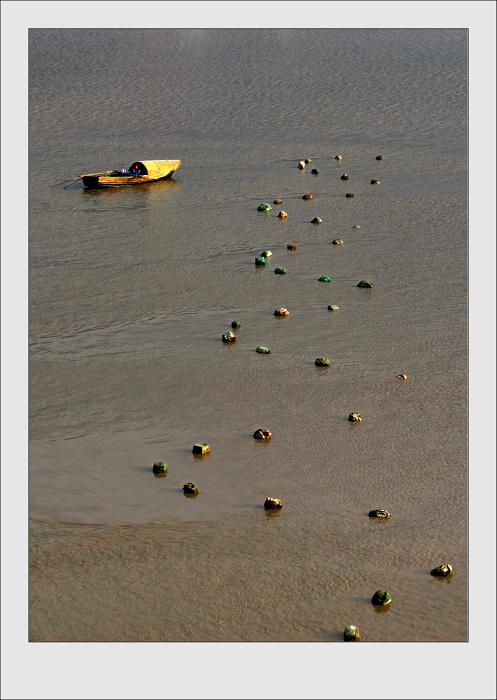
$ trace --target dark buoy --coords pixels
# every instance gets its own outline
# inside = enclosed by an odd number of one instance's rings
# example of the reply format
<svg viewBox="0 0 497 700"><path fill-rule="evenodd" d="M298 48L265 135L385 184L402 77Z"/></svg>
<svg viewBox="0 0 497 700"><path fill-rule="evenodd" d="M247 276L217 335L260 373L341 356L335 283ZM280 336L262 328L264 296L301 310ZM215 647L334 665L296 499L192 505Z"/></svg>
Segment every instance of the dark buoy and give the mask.
<svg viewBox="0 0 497 700"><path fill-rule="evenodd" d="M288 316L289 314L288 310L285 308L281 307L281 308L276 309L274 313L275 316Z"/></svg>
<svg viewBox="0 0 497 700"><path fill-rule="evenodd" d="M270 440L272 435L270 431L266 429L259 429L254 432L254 433L253 437L258 440Z"/></svg>
<svg viewBox="0 0 497 700"><path fill-rule="evenodd" d="M346 193L345 197L350 198L356 197L355 196L355 194L350 192Z"/></svg>
<svg viewBox="0 0 497 700"><path fill-rule="evenodd" d="M381 155L377 155L376 158L376 160L383 160L383 156Z"/></svg>
<svg viewBox="0 0 497 700"><path fill-rule="evenodd" d="M348 174L343 174L341 177L342 180L348 180L349 178Z"/></svg>
<svg viewBox="0 0 497 700"><path fill-rule="evenodd" d="M255 259L255 265L258 266L262 266L266 264L266 258L263 256L257 256Z"/></svg>
<svg viewBox="0 0 497 700"><path fill-rule="evenodd" d="M274 272L277 274L286 274L287 272L287 270L285 268L277 267L274 270Z"/></svg>
<svg viewBox="0 0 497 700"><path fill-rule="evenodd" d="M222 341L225 343L235 342L236 340L236 335L230 331L227 332L222 335Z"/></svg>
<svg viewBox="0 0 497 700"><path fill-rule="evenodd" d="M368 516L371 518L389 519L391 516L389 512L384 509L376 509L369 511Z"/></svg>
<svg viewBox="0 0 497 700"><path fill-rule="evenodd" d="M204 455L210 453L210 445L206 443L198 443L194 445L193 446L192 453L198 455Z"/></svg>
<svg viewBox="0 0 497 700"><path fill-rule="evenodd" d="M358 283L357 287L362 288L373 288L374 284L369 281L363 280Z"/></svg>
<svg viewBox="0 0 497 700"><path fill-rule="evenodd" d="M328 305L328 310L333 311L335 311L339 310L339 307L335 305Z"/></svg>
<svg viewBox="0 0 497 700"><path fill-rule="evenodd" d="M431 575L439 577L448 577L452 576L453 571L453 567L449 564L445 564L437 567L431 570Z"/></svg>
<svg viewBox="0 0 497 700"><path fill-rule="evenodd" d="M343 240L341 239L334 239L332 243L336 245L343 245Z"/></svg>
<svg viewBox="0 0 497 700"><path fill-rule="evenodd" d="M316 170L315 168L311 170L311 173L315 175L318 175L319 172L317 168Z"/></svg>
<svg viewBox="0 0 497 700"><path fill-rule="evenodd" d="M339 161L343 160L343 156L341 155L336 155L335 158L335 160L341 160Z"/></svg>
<svg viewBox="0 0 497 700"><path fill-rule="evenodd" d="M232 320L231 327L234 329L240 328L241 324L239 320L234 320L233 322Z"/></svg>
<svg viewBox="0 0 497 700"><path fill-rule="evenodd" d="M360 414L356 413L350 413L348 417L348 421L353 422L361 422L362 418L361 418Z"/></svg>
<svg viewBox="0 0 497 700"><path fill-rule="evenodd" d="M191 482L187 482L183 487L183 490L185 494L195 495L199 493L199 489L198 488L195 484Z"/></svg>
<svg viewBox="0 0 497 700"><path fill-rule="evenodd" d="M264 508L267 509L278 509L282 508L282 504L280 500L275 498L269 497L267 497L264 504Z"/></svg>
<svg viewBox="0 0 497 700"><path fill-rule="evenodd" d="M297 250L297 244L287 244L287 249L290 250Z"/></svg>
<svg viewBox="0 0 497 700"><path fill-rule="evenodd" d="M287 213L283 211L280 211L278 215L278 218L287 218Z"/></svg>
<svg viewBox="0 0 497 700"><path fill-rule="evenodd" d="M380 181L376 179L372 179L371 182L372 185L379 185L380 183Z"/></svg>
<svg viewBox="0 0 497 700"><path fill-rule="evenodd" d="M302 199L307 200L315 199L313 198L315 197L311 194L304 194L302 198Z"/></svg>
<svg viewBox="0 0 497 700"><path fill-rule="evenodd" d="M274 200L274 204L281 204L282 202L282 200L278 198L275 198Z"/></svg>
<svg viewBox="0 0 497 700"><path fill-rule="evenodd" d="M310 222L314 224L318 224L322 223L322 219L318 217L316 217Z"/></svg>

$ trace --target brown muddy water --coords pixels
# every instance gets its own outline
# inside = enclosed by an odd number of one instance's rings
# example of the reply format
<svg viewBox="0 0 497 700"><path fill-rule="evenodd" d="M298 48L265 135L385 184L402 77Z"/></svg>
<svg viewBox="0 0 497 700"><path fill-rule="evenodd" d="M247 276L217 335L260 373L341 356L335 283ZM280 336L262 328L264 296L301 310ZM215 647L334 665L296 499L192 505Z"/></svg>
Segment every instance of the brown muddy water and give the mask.
<svg viewBox="0 0 497 700"><path fill-rule="evenodd" d="M30 102L29 321L29 635L30 641L341 642L345 625L356 624L365 642L460 642L468 640L468 423L467 32L458 30L31 30L29 36ZM88 192L79 182L68 189L50 186L86 172L127 167L134 159L182 159L174 179L143 187ZM394 602L384 611L372 607L371 595L388 588ZM448 561L455 569L451 580L435 579L429 570ZM223 344L220 337L239 319L236 344ZM378 522L367 517L371 508L387 508L392 519ZM209 442L211 453L200 459L191 453L194 442ZM272 431L272 441L261 444L252 437L260 426ZM166 461L168 475L159 479L151 473L154 461ZM282 511L264 511L266 496L282 499ZM188 480L199 486L199 496L187 498L181 489ZM253 261L265 248L273 252L262 269ZM133 41L146 48L137 61L127 48ZM81 71L80 52L91 52L96 59ZM315 367L316 357L329 358L330 368ZM346 420L351 411L362 415L359 425ZM287 307L289 317L274 317L275 308ZM358 289L359 280L372 280L373 289ZM272 212L257 212L261 202L271 203ZM256 354L259 344L271 348L271 355ZM305 157L313 160L303 171L296 166Z"/></svg>

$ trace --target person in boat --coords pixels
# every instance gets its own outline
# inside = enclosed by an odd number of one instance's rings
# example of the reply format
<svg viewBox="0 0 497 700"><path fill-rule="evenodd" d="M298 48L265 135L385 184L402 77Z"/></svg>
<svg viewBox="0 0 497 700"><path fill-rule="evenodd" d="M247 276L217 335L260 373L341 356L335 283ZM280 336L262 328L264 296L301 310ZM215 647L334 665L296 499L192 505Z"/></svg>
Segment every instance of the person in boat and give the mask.
<svg viewBox="0 0 497 700"><path fill-rule="evenodd" d="M140 169L138 164L134 164L132 168L132 173L135 175L140 175Z"/></svg>

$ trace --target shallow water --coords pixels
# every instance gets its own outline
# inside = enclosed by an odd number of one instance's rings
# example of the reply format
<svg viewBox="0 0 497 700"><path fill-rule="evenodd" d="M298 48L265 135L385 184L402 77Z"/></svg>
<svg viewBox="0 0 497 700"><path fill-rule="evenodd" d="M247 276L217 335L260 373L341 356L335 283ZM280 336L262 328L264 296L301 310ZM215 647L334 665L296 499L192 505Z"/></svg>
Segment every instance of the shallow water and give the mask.
<svg viewBox="0 0 497 700"><path fill-rule="evenodd" d="M152 641L339 641L345 624L357 624L366 641L464 641L467 634L467 33L459 30L34 30L30 32L29 416L30 420L30 636L31 640ZM83 173L128 166L134 159L182 159L174 179L143 187L89 192L79 182L67 189L50 186ZM389 588L394 602L379 614L369 600L377 588ZM429 569L448 560L455 569L451 581L433 579ZM222 344L221 337L235 318L241 321L235 344ZM99 61L82 70L78 55L99 46ZM283 500L282 512L270 514L261 507L268 494ZM376 506L390 510L391 520L377 523L366 516ZM272 441L262 445L251 437L259 426L272 430ZM197 459L191 451L195 442L209 442L211 455ZM167 477L155 479L151 469L157 459L168 463ZM193 480L201 491L195 499L183 496L182 485ZM274 253L264 268L255 268L254 258L267 248ZM128 48L134 41L147 48L137 65ZM313 366L320 355L331 359L329 369ZM361 413L360 425L347 422L349 412ZM290 309L288 318L273 316L280 305ZM257 212L259 202L272 203L271 213ZM358 289L361 279L372 280L374 289ZM272 348L269 356L254 352L259 344ZM313 159L303 172L296 165L303 157ZM286 267L287 275L274 275L275 266Z"/></svg>

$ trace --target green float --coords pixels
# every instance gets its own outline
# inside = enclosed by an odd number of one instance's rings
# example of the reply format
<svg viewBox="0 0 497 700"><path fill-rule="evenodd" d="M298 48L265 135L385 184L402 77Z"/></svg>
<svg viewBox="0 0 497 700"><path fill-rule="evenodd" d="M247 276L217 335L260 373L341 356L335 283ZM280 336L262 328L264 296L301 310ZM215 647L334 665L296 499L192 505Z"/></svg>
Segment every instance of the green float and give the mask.
<svg viewBox="0 0 497 700"><path fill-rule="evenodd" d="M349 642L355 642L360 640L360 635L359 630L355 625L350 625L345 628L344 633L344 641Z"/></svg>
<svg viewBox="0 0 497 700"><path fill-rule="evenodd" d="M365 280L361 280L357 285L357 287L362 288L373 288L373 286L374 286L372 282Z"/></svg>
<svg viewBox="0 0 497 700"><path fill-rule="evenodd" d="M323 276L319 278L318 281L323 282L331 282L331 278L327 276Z"/></svg>
<svg viewBox="0 0 497 700"><path fill-rule="evenodd" d="M274 270L275 274L286 274L287 272L287 270L285 268L277 267Z"/></svg>
<svg viewBox="0 0 497 700"><path fill-rule="evenodd" d="M318 224L322 223L322 219L318 217L316 217L310 222L314 224Z"/></svg>
<svg viewBox="0 0 497 700"><path fill-rule="evenodd" d="M263 256L257 256L255 259L255 265L258 266L264 266L266 263L266 258Z"/></svg>
<svg viewBox="0 0 497 700"><path fill-rule="evenodd" d="M271 352L272 351L268 348L263 346L259 346L256 348L256 352L262 354L270 354Z"/></svg>
<svg viewBox="0 0 497 700"><path fill-rule="evenodd" d="M236 341L236 335L230 331L226 332L222 335L222 341L225 343L231 343Z"/></svg>
<svg viewBox="0 0 497 700"><path fill-rule="evenodd" d="M261 257L268 258L272 256L272 252L269 250L264 250L261 254L260 258Z"/></svg>
<svg viewBox="0 0 497 700"><path fill-rule="evenodd" d="M330 360L326 358L320 357L321 358L316 358L315 362L315 366L324 367L329 367L330 365Z"/></svg>
<svg viewBox="0 0 497 700"><path fill-rule="evenodd" d="M350 192L348 193L346 193L345 197L350 198L356 197L355 196L355 194Z"/></svg>
<svg viewBox="0 0 497 700"><path fill-rule="evenodd" d="M387 590L377 590L372 597L372 601L373 605L386 606L390 604L392 600L390 595Z"/></svg>
<svg viewBox="0 0 497 700"><path fill-rule="evenodd" d="M242 323L238 320L233 320L231 324L231 327L235 329L240 328L241 324Z"/></svg>
<svg viewBox="0 0 497 700"><path fill-rule="evenodd" d="M383 160L383 156L381 155L377 155L376 158L376 160Z"/></svg>
<svg viewBox="0 0 497 700"><path fill-rule="evenodd" d="M271 207L270 204L266 203L261 203L258 207L258 211L271 211Z"/></svg>
<svg viewBox="0 0 497 700"><path fill-rule="evenodd" d="M153 473L156 474L162 474L166 473L167 469L167 464L163 462L155 462L153 465Z"/></svg>

